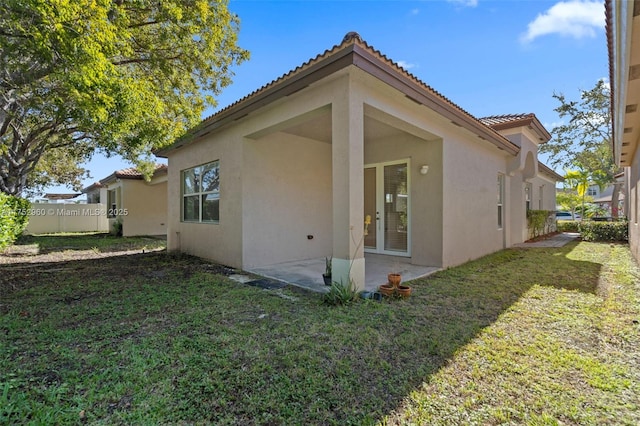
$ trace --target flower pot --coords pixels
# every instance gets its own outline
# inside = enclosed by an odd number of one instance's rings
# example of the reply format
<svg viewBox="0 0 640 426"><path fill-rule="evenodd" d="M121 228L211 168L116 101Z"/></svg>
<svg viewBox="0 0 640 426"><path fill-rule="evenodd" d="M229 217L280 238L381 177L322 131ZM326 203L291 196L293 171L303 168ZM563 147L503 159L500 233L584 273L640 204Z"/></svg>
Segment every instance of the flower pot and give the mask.
<svg viewBox="0 0 640 426"><path fill-rule="evenodd" d="M394 294L395 288L389 284L388 283L386 284L380 285L378 289L379 293L380 293L385 296L388 297L392 296Z"/></svg>
<svg viewBox="0 0 640 426"><path fill-rule="evenodd" d="M400 285L395 289L398 295L403 298L406 298L410 296L412 292L412 288L408 286Z"/></svg>
<svg viewBox="0 0 640 426"><path fill-rule="evenodd" d="M323 274L323 280L325 285L330 286L332 283L332 276L330 275Z"/></svg>
<svg viewBox="0 0 640 426"><path fill-rule="evenodd" d="M399 286L401 281L401 274L394 273L390 273L389 275L388 273L388 281L391 286L395 288Z"/></svg>

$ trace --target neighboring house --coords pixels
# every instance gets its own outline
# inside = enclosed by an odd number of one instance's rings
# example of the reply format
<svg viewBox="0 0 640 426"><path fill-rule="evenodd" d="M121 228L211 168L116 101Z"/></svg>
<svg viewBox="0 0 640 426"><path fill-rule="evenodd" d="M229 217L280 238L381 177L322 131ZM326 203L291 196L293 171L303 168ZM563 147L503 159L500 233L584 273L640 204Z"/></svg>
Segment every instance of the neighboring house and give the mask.
<svg viewBox="0 0 640 426"><path fill-rule="evenodd" d="M158 165L149 182L145 181L141 172L133 168L129 168L117 171L105 178L83 189L82 192L86 194L88 203L100 203L106 206L105 213L109 220L109 229L113 231L116 222L122 223L122 236L149 235L166 235L167 211L167 165Z"/></svg>
<svg viewBox="0 0 640 426"><path fill-rule="evenodd" d="M625 175L623 171L615 176L615 183L612 184L606 187L600 192L598 185L589 187L590 191L593 187L596 195L593 195L593 203L596 204L607 212L606 216L612 217L612 198L615 186L619 187L617 211L618 217L627 217L626 210L624 205L625 193L625 185L624 187Z"/></svg>
<svg viewBox="0 0 640 426"><path fill-rule="evenodd" d="M563 178L537 161L537 146L551 137L533 114L488 117L481 122L367 44L355 33L348 33L343 42L210 117L172 145L155 153L169 160L168 204L168 247L239 268L249 269L296 260L333 256L333 280L364 287L365 252L410 258L412 264L441 267L453 266L524 241L527 236L526 208L555 209L555 183ZM365 217L371 216L371 223L365 231Z"/></svg>
<svg viewBox="0 0 640 426"><path fill-rule="evenodd" d="M624 189L625 211L629 221L629 244L635 258L640 261L640 230L638 212L640 208L640 150L637 149L640 136L640 60L640 3L636 1L619 1L607 0L605 3L607 22L606 28L609 53L610 77L612 92L612 104L613 134L612 147L615 163L624 168Z"/></svg>

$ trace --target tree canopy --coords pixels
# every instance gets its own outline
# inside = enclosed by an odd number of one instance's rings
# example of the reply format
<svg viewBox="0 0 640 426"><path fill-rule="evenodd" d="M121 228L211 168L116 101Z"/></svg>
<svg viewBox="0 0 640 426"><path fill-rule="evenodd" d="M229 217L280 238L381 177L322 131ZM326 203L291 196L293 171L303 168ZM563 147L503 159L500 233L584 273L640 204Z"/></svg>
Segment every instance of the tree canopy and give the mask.
<svg viewBox="0 0 640 426"><path fill-rule="evenodd" d="M58 182L79 185L84 171L80 165L98 150L110 155L116 153L137 164L144 165L154 149L168 144L198 122L205 107L215 104L214 96L232 81L232 67L248 58L248 52L237 45L239 19L227 9L227 0L4 0L0 5L0 191L9 194L20 194L26 189Z"/></svg>
<svg viewBox="0 0 640 426"><path fill-rule="evenodd" d="M620 170L615 164L611 150L612 125L611 118L611 96L609 84L604 80L599 80L592 89L580 91L580 101L567 99L563 94L556 93L552 96L559 101L560 105L555 110L563 120L568 118L568 122L555 127L551 130L552 138L548 143L540 145L540 152L550 154L550 164L555 167L562 167L568 170L568 177L575 179L575 172L582 176L582 188L585 192L589 185L597 185L602 188L615 182L615 176ZM619 189L616 185L612 199L612 213L617 217L617 207Z"/></svg>

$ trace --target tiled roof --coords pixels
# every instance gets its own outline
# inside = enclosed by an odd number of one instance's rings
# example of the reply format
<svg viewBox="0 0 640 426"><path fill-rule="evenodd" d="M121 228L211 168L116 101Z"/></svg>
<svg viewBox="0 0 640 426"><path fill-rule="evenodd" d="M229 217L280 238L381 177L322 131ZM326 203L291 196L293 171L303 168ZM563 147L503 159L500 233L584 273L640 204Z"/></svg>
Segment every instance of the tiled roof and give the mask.
<svg viewBox="0 0 640 426"><path fill-rule="evenodd" d="M508 114L491 116L480 118L479 120L486 125L497 131L507 129L524 126L531 126L538 133L539 141L543 143L551 139L551 135L533 113L526 113L522 114Z"/></svg>
<svg viewBox="0 0 640 426"><path fill-rule="evenodd" d="M485 117L479 118L480 121L489 126L493 126L507 123L512 124L516 122L532 120L536 115L529 113L527 114L508 114L492 116Z"/></svg>
<svg viewBox="0 0 640 426"><path fill-rule="evenodd" d="M442 114L443 112L456 115L454 124L469 128L476 133L481 139L490 140L501 149L505 149L515 155L520 149L491 127L486 125L472 115L390 59L386 55L375 49L362 39L358 33L352 32L347 34L339 45L335 45L330 49L325 51L285 74L208 117L169 147L158 150L156 154L161 156L175 148L182 146L207 133L217 125L222 125L223 119L237 120L248 113L240 114L239 110L252 107L257 109L270 101L264 99L273 91L274 96L285 96L306 86L287 92L282 89L289 83L293 84L296 80L321 69L325 61L330 65L355 52L362 56L366 55L369 57L357 59L370 60L391 67L395 74L404 77L402 84L409 82L412 90L421 96L426 96L431 108ZM338 65L325 72L334 72L338 69L351 65L355 65L362 69L367 65L361 61L352 60ZM234 117L228 117L235 113L239 114Z"/></svg>
<svg viewBox="0 0 640 426"><path fill-rule="evenodd" d="M101 185L116 179L138 179L140 180L144 178L143 174L135 168L127 168L116 171L107 177L97 182ZM166 173L168 169L168 166L163 164L157 164L154 171L153 176L160 173Z"/></svg>
<svg viewBox="0 0 640 426"><path fill-rule="evenodd" d="M50 200L66 200L75 198L81 195L81 193L48 193L44 194L43 198Z"/></svg>

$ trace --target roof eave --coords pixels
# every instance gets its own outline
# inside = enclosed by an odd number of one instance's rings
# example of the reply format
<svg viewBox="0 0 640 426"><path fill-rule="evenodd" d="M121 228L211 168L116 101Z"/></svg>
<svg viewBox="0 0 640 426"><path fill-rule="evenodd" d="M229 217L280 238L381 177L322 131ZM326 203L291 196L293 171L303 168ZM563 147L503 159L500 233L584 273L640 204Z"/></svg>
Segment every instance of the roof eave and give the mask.
<svg viewBox="0 0 640 426"><path fill-rule="evenodd" d="M563 176L557 173L553 170L544 164L540 162L538 162L538 168L544 173L554 178L555 180L559 182L563 182L565 179Z"/></svg>
<svg viewBox="0 0 640 426"><path fill-rule="evenodd" d="M513 155L517 154L520 148L491 128L457 107L453 103L447 102L435 94L425 90L424 83L419 82L416 78L374 55L368 48L356 43L350 43L343 47L335 48L313 63L299 71L294 71L260 89L210 117L170 146L154 151L155 156L166 158L169 153L233 122L270 103L303 89L311 84L344 68L353 65L399 90L414 101L424 105L450 120L455 124L470 130L480 138Z"/></svg>

